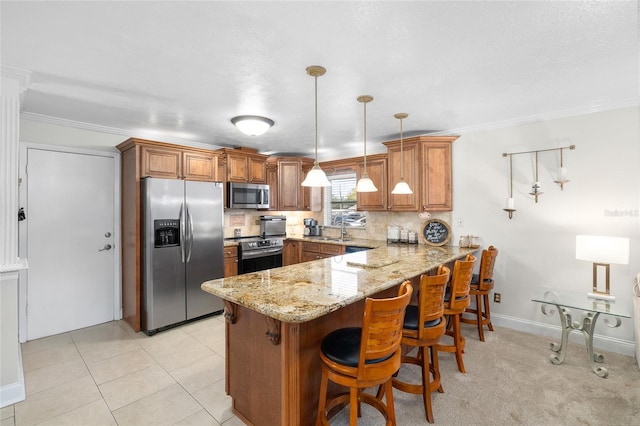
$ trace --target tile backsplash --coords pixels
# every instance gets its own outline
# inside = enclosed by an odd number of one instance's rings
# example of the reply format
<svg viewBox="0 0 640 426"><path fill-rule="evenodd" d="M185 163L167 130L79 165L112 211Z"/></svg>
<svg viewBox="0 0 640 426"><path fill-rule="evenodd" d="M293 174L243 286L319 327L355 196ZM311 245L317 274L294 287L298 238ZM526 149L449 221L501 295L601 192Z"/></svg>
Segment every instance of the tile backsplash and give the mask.
<svg viewBox="0 0 640 426"><path fill-rule="evenodd" d="M293 237L304 237L304 229L303 218L315 218L319 224L323 224L323 212L288 211L282 212L236 209L227 209L224 215L225 221L224 238L234 238L234 229L239 229L242 236L254 236L260 233L259 219L260 215L277 215L281 214L287 217L287 235ZM348 232L353 238L379 240L387 240L387 226L392 225L397 225L405 229L419 233L427 219L420 218L418 212L367 212L367 225L365 229L349 227ZM443 220L451 225L451 212L432 212L431 217ZM331 237L340 236L340 227L328 227L323 229L323 235Z"/></svg>

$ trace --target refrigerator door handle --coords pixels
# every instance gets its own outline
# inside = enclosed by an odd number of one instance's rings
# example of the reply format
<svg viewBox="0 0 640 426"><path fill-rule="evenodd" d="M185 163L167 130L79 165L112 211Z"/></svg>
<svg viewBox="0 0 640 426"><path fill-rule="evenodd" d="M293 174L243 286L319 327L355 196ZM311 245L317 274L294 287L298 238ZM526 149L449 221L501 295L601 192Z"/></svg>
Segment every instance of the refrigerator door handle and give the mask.
<svg viewBox="0 0 640 426"><path fill-rule="evenodd" d="M181 259L182 263L185 263L185 228L186 230L185 224L184 205L184 203L182 203L180 209L179 215L180 237Z"/></svg>
<svg viewBox="0 0 640 426"><path fill-rule="evenodd" d="M186 214L188 225L187 223L188 229L188 238L187 236L188 244L188 250L186 258L186 263L189 263L191 257L193 242L193 221L189 208L188 204L186 204Z"/></svg>

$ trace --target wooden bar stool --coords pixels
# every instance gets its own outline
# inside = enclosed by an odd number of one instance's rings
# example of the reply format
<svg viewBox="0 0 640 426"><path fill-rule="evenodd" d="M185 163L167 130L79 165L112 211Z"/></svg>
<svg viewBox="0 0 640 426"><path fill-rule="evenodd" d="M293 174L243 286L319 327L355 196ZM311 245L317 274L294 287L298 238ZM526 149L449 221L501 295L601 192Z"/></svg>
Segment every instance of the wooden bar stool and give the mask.
<svg viewBox="0 0 640 426"><path fill-rule="evenodd" d="M486 325L490 331L494 331L491 321L489 299L489 294L494 287L493 270L498 253L498 249L493 246L488 246L490 247L482 252L479 274L474 274L471 281L469 294L475 297L476 303L475 308L467 308L464 313L474 314L474 317L469 317L461 316L461 322L469 324L475 324L478 328L479 339L484 342L484 326Z"/></svg>
<svg viewBox="0 0 640 426"><path fill-rule="evenodd" d="M458 368L460 372L465 373L465 371L462 355L465 343L464 337L460 334L460 318L465 309L469 306L470 300L469 296L470 284L476 259L473 255L468 254L464 260L457 260L454 264L451 283L445 295L445 314L448 320L447 330L445 334L453 338L453 343L449 345L439 344L436 345L436 350L455 353Z"/></svg>
<svg viewBox="0 0 640 426"><path fill-rule="evenodd" d="M337 410L332 409L350 404L350 425L356 425L360 410L360 403L364 402L373 406L384 416L387 425L396 425L392 389L392 375L399 369L401 362L401 350L402 328L406 308L410 301L413 289L408 281L401 284L397 297L385 299L366 298L362 326L339 329L330 333L322 340L320 353L322 370L319 404L316 425L328 425L328 420ZM328 380L349 388L349 392L337 395L327 401ZM386 391L386 406L382 401L382 396L378 397L362 392L365 388L382 385Z"/></svg>
<svg viewBox="0 0 640 426"><path fill-rule="evenodd" d="M431 392L438 390L442 392L438 362L437 350L433 349L445 332L446 324L444 313L444 298L446 286L450 277L450 269L442 264L434 276L422 275L420 279L420 288L418 296L418 306L410 305L407 308L404 321L402 340L402 345L419 348L416 356L402 356L402 364L406 363L421 366L422 372L422 384L411 384L403 382L395 376L392 381L393 387L402 391L414 394L422 394L427 422L433 423L434 419L432 411ZM433 375L433 381L430 380L430 375Z"/></svg>

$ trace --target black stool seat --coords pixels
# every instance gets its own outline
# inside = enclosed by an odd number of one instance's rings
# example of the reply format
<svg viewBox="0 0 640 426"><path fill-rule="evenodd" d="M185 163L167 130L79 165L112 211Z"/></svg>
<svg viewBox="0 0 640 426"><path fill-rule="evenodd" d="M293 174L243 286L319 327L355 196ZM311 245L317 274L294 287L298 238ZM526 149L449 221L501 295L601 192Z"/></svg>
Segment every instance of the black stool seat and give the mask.
<svg viewBox="0 0 640 426"><path fill-rule="evenodd" d="M418 330L419 307L414 305L409 305L406 309L404 322L403 329ZM442 322L442 318L437 318L430 321L424 321L424 328L429 328L434 327L438 325Z"/></svg>
<svg viewBox="0 0 640 426"><path fill-rule="evenodd" d="M362 328L358 327L350 327L336 330L330 333L322 340L321 347L321 351L326 357L335 362L352 367L357 367L359 359ZM389 359L391 356L376 359L366 360L364 364L375 364Z"/></svg>

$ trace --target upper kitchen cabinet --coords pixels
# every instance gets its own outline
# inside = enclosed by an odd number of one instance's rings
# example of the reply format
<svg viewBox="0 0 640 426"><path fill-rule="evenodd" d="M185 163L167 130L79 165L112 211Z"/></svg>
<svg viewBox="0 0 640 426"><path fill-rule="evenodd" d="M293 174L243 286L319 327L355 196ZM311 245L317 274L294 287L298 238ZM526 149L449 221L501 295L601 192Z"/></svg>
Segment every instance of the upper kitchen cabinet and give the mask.
<svg viewBox="0 0 640 426"><path fill-rule="evenodd" d="M302 188L303 194L302 210L320 212L323 208L323 188L317 187L305 187L299 186ZM313 166L315 162L311 159L304 159L301 163L301 169L302 173L300 183L302 183Z"/></svg>
<svg viewBox="0 0 640 426"><path fill-rule="evenodd" d="M387 210L387 156L382 154L367 156L367 173L370 179L372 180L378 191L374 192L357 192L357 209L360 211L378 211ZM356 162L356 182L361 178L365 171L364 164L364 160Z"/></svg>
<svg viewBox="0 0 640 426"><path fill-rule="evenodd" d="M138 178L147 176L151 177L164 178L209 181L216 181L218 161L214 152L201 149L184 147L158 142L140 139L131 138L117 146L122 153L133 149L130 154L139 159Z"/></svg>
<svg viewBox="0 0 640 426"><path fill-rule="evenodd" d="M456 140L459 136L419 136L403 140L403 150L404 162L401 167L400 140L383 143L388 147L388 209L394 211L450 211L452 207L452 190L451 143ZM404 171L404 178L414 192L409 195L395 195L391 193L395 185L400 180L402 167Z"/></svg>
<svg viewBox="0 0 640 426"><path fill-rule="evenodd" d="M268 158L266 168L267 183L270 187L269 196L269 210L279 210L278 184L278 174L277 161L271 161Z"/></svg>
<svg viewBox="0 0 640 426"><path fill-rule="evenodd" d="M234 182L263 184L267 183L266 160L268 156L257 153L257 150L247 149L249 148L229 149L225 148L216 152L220 153L220 163L223 181Z"/></svg>
<svg viewBox="0 0 640 426"><path fill-rule="evenodd" d="M292 157L269 157L267 164L268 184L269 182L271 192L270 209L282 211L322 211L322 188L314 188L302 187L301 184L307 173L313 165L313 159L305 157Z"/></svg>

